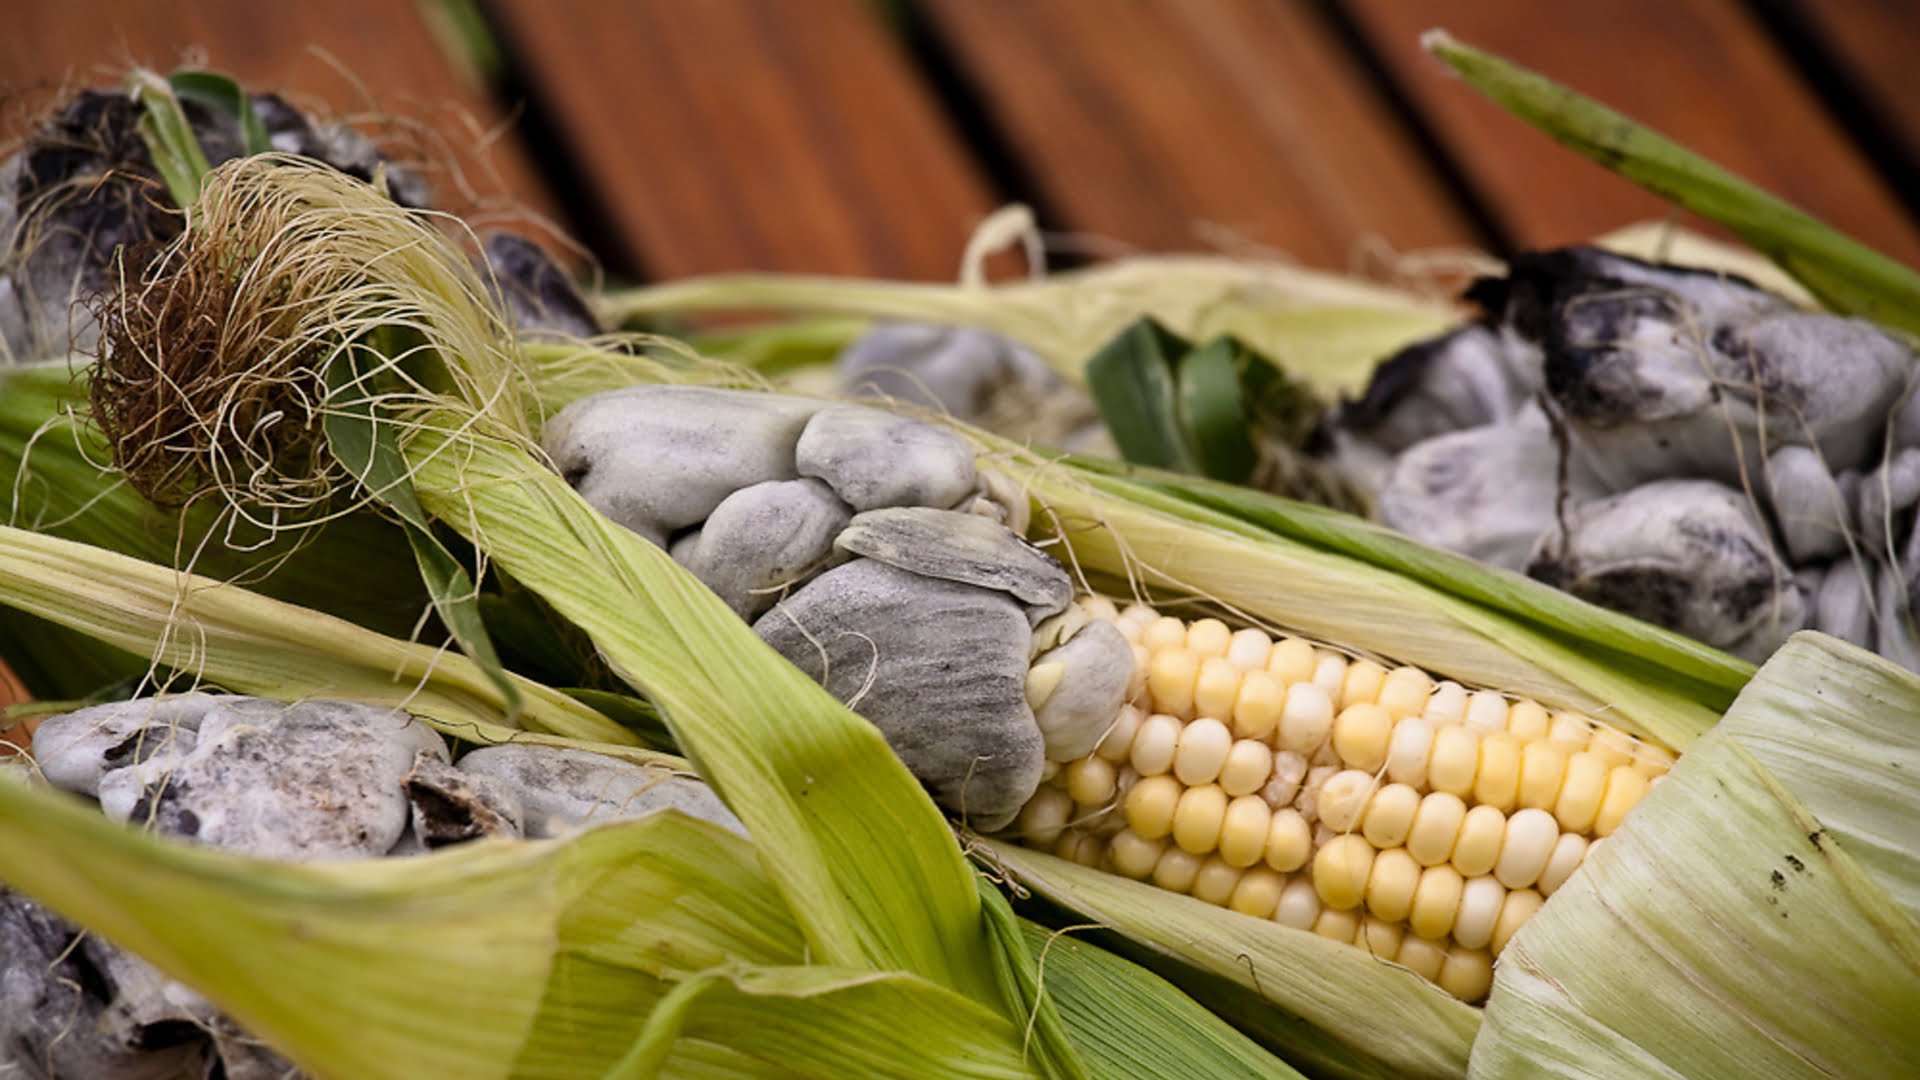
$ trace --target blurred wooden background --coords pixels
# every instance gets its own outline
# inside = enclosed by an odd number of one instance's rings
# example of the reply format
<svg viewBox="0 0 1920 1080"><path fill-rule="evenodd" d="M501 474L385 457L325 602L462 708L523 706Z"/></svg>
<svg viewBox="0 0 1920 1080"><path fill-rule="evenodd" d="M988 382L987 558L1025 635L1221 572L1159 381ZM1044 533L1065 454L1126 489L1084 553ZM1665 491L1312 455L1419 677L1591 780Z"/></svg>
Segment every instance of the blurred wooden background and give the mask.
<svg viewBox="0 0 1920 1080"><path fill-rule="evenodd" d="M1619 0L1580 4L1471 0L341 0L309 5L222 0L12 0L0 65L10 135L64 86L115 81L129 64L205 63L336 114L368 118L442 168L435 177L443 205L484 214L524 207L573 237L614 277L649 280L740 267L951 279L970 229L990 208L1015 199L1035 206L1045 227L1081 237L1086 252L1267 248L1323 268L1377 268L1396 253L1451 244L1502 250L1575 241L1635 220L1668 216L1663 206L1500 113L1419 51L1418 34L1433 25L1540 69L1636 116L1906 262L1920 265L1920 81L1908 69L1920 55L1920 5L1911 0Z"/></svg>

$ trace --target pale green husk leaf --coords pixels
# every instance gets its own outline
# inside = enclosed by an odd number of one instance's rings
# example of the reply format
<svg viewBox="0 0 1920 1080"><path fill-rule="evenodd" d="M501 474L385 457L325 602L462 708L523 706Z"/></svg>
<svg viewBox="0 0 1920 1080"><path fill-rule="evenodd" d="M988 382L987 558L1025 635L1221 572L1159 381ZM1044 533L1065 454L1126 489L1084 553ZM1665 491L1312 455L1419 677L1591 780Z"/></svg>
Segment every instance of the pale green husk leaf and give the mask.
<svg viewBox="0 0 1920 1080"><path fill-rule="evenodd" d="M1821 635L1802 633L1766 664L1716 729L1704 736L1511 942L1501 958L1471 1068L1475 1076L1596 1075L1901 1076L1920 1058L1920 929L1912 905L1917 875L1911 776L1920 763L1920 679L1867 652Z"/></svg>

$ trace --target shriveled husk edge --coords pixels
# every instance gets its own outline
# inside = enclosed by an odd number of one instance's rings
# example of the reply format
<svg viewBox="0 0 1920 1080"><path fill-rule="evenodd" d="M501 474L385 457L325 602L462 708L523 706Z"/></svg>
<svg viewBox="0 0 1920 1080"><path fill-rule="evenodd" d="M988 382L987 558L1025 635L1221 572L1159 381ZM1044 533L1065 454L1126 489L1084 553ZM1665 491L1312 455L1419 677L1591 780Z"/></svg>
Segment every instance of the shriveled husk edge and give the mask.
<svg viewBox="0 0 1920 1080"><path fill-rule="evenodd" d="M1769 660L1716 729L1701 739L1510 943L1501 958L1470 1067L1472 1076L1614 1075L1905 1076L1920 1057L1920 907L1920 859L1914 844L1913 778L1920 769L1920 679L1873 654L1824 635L1801 632Z"/></svg>

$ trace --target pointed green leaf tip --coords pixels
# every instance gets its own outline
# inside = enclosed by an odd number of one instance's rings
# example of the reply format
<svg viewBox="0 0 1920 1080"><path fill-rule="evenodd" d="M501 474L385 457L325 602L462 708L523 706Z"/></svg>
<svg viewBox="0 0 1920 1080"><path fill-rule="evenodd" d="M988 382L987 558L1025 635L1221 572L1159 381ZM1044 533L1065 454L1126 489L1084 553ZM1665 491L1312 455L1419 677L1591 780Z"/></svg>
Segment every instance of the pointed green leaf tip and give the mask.
<svg viewBox="0 0 1920 1080"><path fill-rule="evenodd" d="M1444 31L1433 30L1422 36L1422 46L1480 92L1558 141L1642 187L1726 227L1773 260L1837 312L1870 318L1910 334L1920 334L1920 274L1869 248L1636 121L1539 74L1458 41Z"/></svg>

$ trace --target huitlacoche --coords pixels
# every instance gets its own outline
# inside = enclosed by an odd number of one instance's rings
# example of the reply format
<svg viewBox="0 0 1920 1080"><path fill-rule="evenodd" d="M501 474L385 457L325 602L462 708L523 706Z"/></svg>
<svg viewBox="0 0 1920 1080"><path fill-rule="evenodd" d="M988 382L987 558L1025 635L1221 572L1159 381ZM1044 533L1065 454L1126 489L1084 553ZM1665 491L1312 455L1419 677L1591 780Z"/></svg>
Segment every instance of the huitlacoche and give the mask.
<svg viewBox="0 0 1920 1080"><path fill-rule="evenodd" d="M568 482L600 512L662 548L712 589L767 642L880 730L891 747L941 804L984 832L1006 825L1035 791L1047 762L1085 755L1121 706L1133 665L1131 647L1111 625L1090 621L1074 602L1072 581L1058 562L1023 539L1027 500L975 471L972 446L945 427L869 407L771 394L684 386L639 386L583 398L559 412L542 433L545 449ZM1029 672L1044 665L1052 692L1030 701Z"/></svg>
<svg viewBox="0 0 1920 1080"><path fill-rule="evenodd" d="M1823 629L1920 670L1913 614L1920 576L1913 507L1920 502L1920 400L1915 393L1916 356L1906 344L1866 321L1809 312L1734 275L1649 263L1584 247L1517 256L1504 277L1480 280L1468 292L1485 318L1385 360L1363 398L1343 404L1328 426L1336 462L1370 491L1382 521L1422 540L1550 582L1585 599L1659 623L1751 659L1762 659L1799 628Z"/></svg>
<svg viewBox="0 0 1920 1080"><path fill-rule="evenodd" d="M257 698L192 693L89 707L43 721L32 741L35 780L96 801L106 816L180 840L259 857L293 861L410 855L482 837L553 837L588 825L672 808L745 835L745 829L703 782L581 750L514 744L475 749L453 762L440 735L401 711L345 702L309 701L290 705ZM117 946L81 931L31 900L0 885L0 1077L27 1079L81 1077L105 1079L223 1076L228 1080L268 1080L300 1075L289 1062L245 1033L203 998Z"/></svg>

